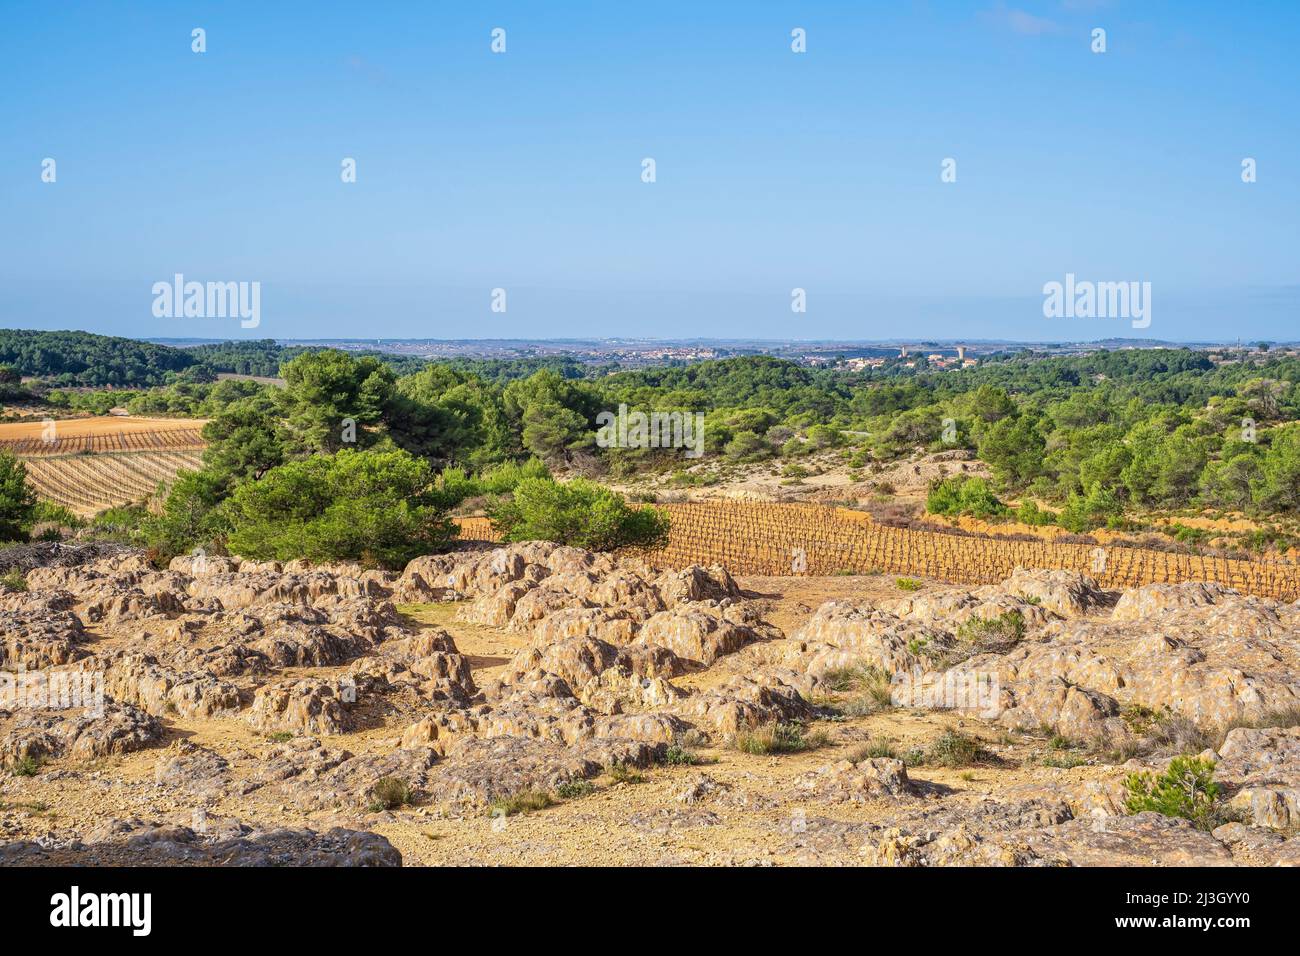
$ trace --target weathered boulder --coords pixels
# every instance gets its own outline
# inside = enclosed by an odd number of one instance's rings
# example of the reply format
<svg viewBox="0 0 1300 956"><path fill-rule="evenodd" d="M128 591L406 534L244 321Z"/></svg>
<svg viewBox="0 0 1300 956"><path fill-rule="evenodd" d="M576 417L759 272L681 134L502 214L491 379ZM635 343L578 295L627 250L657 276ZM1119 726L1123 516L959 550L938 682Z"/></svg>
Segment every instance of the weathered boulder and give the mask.
<svg viewBox="0 0 1300 956"><path fill-rule="evenodd" d="M0 866L172 866L183 865L261 867L401 866L401 854L382 835L336 827L323 833L306 829L257 830L239 825L240 836L213 840L190 828L132 821L112 821L84 841L52 846L27 841L0 845Z"/></svg>
<svg viewBox="0 0 1300 956"><path fill-rule="evenodd" d="M232 715L240 709L242 703L240 691L236 686L205 671L177 672L164 667L151 655L129 654L114 661L106 671L105 684L107 692L116 699L133 704L156 716L212 717Z"/></svg>
<svg viewBox="0 0 1300 956"><path fill-rule="evenodd" d="M1194 582L1178 584L1152 584L1124 592L1116 604L1111 616L1114 621L1156 621L1162 614L1172 611L1207 607L1233 592L1219 584Z"/></svg>
<svg viewBox="0 0 1300 956"><path fill-rule="evenodd" d="M712 565L706 569L696 564L683 569L666 571L656 578L653 582L666 606L706 600L721 601L727 599L736 599L740 597L740 589L725 568L720 565Z"/></svg>
<svg viewBox="0 0 1300 956"><path fill-rule="evenodd" d="M331 735L345 733L350 727L350 722L338 683L315 678L305 678L298 680L286 680L259 687L254 695L252 704L244 718L254 728L267 733L281 732Z"/></svg>
<svg viewBox="0 0 1300 956"><path fill-rule="evenodd" d="M130 705L106 699L101 713L81 708L58 710L44 709L22 713L0 743L0 752L11 762L26 758L67 757L79 761L128 753L153 744L162 737L162 728L157 719Z"/></svg>
<svg viewBox="0 0 1300 956"><path fill-rule="evenodd" d="M902 760L883 757L863 759L856 764L847 759L836 761L804 775L796 782L797 791L817 799L832 802L864 802L877 798L897 799L913 795L913 788Z"/></svg>
<svg viewBox="0 0 1300 956"><path fill-rule="evenodd" d="M1018 596L1035 599L1044 607L1064 617L1078 617L1093 613L1106 605L1106 595L1092 578L1077 572L1061 570L1029 570L1018 568L999 586L1005 591Z"/></svg>
<svg viewBox="0 0 1300 956"><path fill-rule="evenodd" d="M218 753L208 748L183 740L174 743L161 756L155 768L154 779L157 785L168 789L179 790L203 799L214 799L228 792L231 786L230 766L228 761Z"/></svg>
<svg viewBox="0 0 1300 956"><path fill-rule="evenodd" d="M509 623L516 609L516 604L530 592L531 585L522 581L510 581L499 588L476 599L468 606L460 610L457 615L460 620L484 626L502 627Z"/></svg>
<svg viewBox="0 0 1300 956"><path fill-rule="evenodd" d="M862 664L873 665L889 675L928 669L934 664L928 649L944 647L948 635L932 627L915 623L906 623L889 613L864 605L851 602L831 601L823 604L794 636L792 648L805 663L807 672L819 674L833 669Z"/></svg>
<svg viewBox="0 0 1300 956"><path fill-rule="evenodd" d="M600 640L618 646L627 645L635 639L638 627L637 622L621 611L603 608L574 607L556 610L523 626L524 618L517 616L511 626L511 630L529 630L535 643L546 644L584 637Z"/></svg>
<svg viewBox="0 0 1300 956"><path fill-rule="evenodd" d="M526 791L550 791L565 781L593 777L615 763L631 766L646 766L663 750L649 743L622 740L595 741L572 747L541 740L510 736L488 739L469 738L449 753L429 782L430 801L465 811L480 811L495 801Z"/></svg>
<svg viewBox="0 0 1300 956"><path fill-rule="evenodd" d="M745 729L775 721L805 720L812 717L812 709L796 690L782 683L764 683L741 676L736 676L716 687L692 696L678 703L673 709L676 714L709 733L725 738Z"/></svg>
<svg viewBox="0 0 1300 956"><path fill-rule="evenodd" d="M265 636L252 644L252 648L280 667L319 667L343 664L370 651L373 645L369 640L327 626L291 623L283 623Z"/></svg>
<svg viewBox="0 0 1300 956"><path fill-rule="evenodd" d="M706 667L714 663L720 656L737 651L756 636L750 628L734 623L724 618L719 607L697 602L655 614L642 625L637 637L638 643L659 645L669 650L685 662Z"/></svg>
<svg viewBox="0 0 1300 956"><path fill-rule="evenodd" d="M67 609L66 592L56 592L52 595L26 594L8 596L7 609L0 610L0 668L15 670L20 667L33 670L68 664L85 656L85 630L79 617Z"/></svg>
<svg viewBox="0 0 1300 956"><path fill-rule="evenodd" d="M1300 826L1300 726L1295 727L1260 729L1238 728L1229 732L1218 752L1215 778L1232 790L1231 806L1245 814L1253 825L1281 830L1294 830Z"/></svg>

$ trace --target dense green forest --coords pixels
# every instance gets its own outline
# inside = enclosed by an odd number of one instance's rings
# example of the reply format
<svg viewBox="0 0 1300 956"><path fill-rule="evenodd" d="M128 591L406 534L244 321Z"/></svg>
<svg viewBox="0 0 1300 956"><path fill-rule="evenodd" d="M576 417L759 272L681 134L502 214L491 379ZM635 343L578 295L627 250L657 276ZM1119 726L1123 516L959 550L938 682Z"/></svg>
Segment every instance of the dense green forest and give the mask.
<svg viewBox="0 0 1300 956"><path fill-rule="evenodd" d="M1069 357L1003 355L966 370L875 373L810 368L770 357L747 357L597 374L574 360L392 362L390 357L329 350L296 350L275 368L254 362L284 357L273 342L197 347L189 359L230 366L247 358L252 373L279 373L283 388L250 381L173 380L160 387L100 393L52 391L49 400L75 410L96 410L106 402L124 403L132 412L210 417L201 507L187 514L208 513L245 485L314 455L371 452L427 463L431 481L472 495L474 478L533 459L566 473L623 478L648 471L682 472L837 449L857 469L928 451L969 449L990 467L992 485L937 489L935 510L999 513L1001 497L1027 494L1057 506L1066 525L1081 530L1119 520L1126 512L1206 506L1262 514L1295 514L1300 505L1300 359L1257 353L1248 360L1216 365L1201 351L1170 349L1109 351ZM703 458L687 459L680 448L609 448L597 443L598 416L622 406L647 412L679 411L704 415ZM67 368L68 359L26 350L27 360ZM86 358L108 355L102 342L79 352ZM133 357L157 356L147 346Z"/></svg>
<svg viewBox="0 0 1300 956"><path fill-rule="evenodd" d="M56 385L79 386L145 387L159 385L174 378L179 373L198 364L199 360L184 351L127 338L111 337L73 331L50 332L4 329L0 333L0 365L8 366L24 376L39 376Z"/></svg>
<svg viewBox="0 0 1300 956"><path fill-rule="evenodd" d="M235 341L182 347L182 351L197 359L208 373L226 373L264 377L277 377L281 365L301 355L322 350L319 346L297 345L282 345L273 340ZM390 366L401 375L416 371L426 364L426 360L415 356L405 356L365 349L349 350L349 354L374 357Z"/></svg>
<svg viewBox="0 0 1300 956"><path fill-rule="evenodd" d="M211 382L218 373L276 377L282 364L302 354L321 350L317 347L281 345L270 339L179 347L76 331L43 331L0 329L0 368L10 369L21 376L39 378L48 386L71 388L150 388L178 382L196 383ZM426 359L360 349L352 354L374 356L404 375L424 367Z"/></svg>
<svg viewBox="0 0 1300 956"><path fill-rule="evenodd" d="M283 364L303 354L322 350L321 346L283 345L271 340L258 340L186 346L182 349L198 359L204 368L216 373L228 373L266 377L277 377ZM589 365L571 357L555 357L500 360L454 359L440 362L460 371L468 372L490 381L502 383L529 376L540 370L549 369L568 379L596 377L617 369L616 364ZM347 349L348 354L360 357L369 356L384 362L401 375L415 373L430 362L425 358L367 349Z"/></svg>
<svg viewBox="0 0 1300 956"><path fill-rule="evenodd" d="M502 383L438 362L404 377L374 357L324 350L300 355L282 366L283 389L242 382L211 387L205 395L212 411L201 491L167 509L190 520L292 463L343 451L387 455L392 468L409 460L428 463L443 504L478 493L473 479L528 460L597 477L691 467L679 449L597 447L596 416L623 403L646 411L678 409L705 415L705 469L721 461L747 462L837 448L858 467L928 451L969 448L989 465L994 485L936 490L936 510L999 514L998 494L1029 493L1059 504L1068 526L1082 530L1115 520L1127 510L1208 505L1266 513L1295 513L1300 503L1300 361L1286 357L1214 367L1202 354L1188 351L1107 353L1067 358L1007 360L974 369L879 382L763 357L728 359L680 368L625 371L599 379L568 379L548 368ZM139 396L152 401L183 386Z"/></svg>

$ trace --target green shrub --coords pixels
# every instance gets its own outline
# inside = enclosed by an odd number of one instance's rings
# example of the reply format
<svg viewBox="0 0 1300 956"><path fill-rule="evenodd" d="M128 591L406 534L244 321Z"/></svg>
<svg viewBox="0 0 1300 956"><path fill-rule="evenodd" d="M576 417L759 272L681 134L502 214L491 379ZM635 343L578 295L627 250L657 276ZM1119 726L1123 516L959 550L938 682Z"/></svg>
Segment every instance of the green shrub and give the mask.
<svg viewBox="0 0 1300 956"><path fill-rule="evenodd" d="M1073 533L1082 533L1108 524L1111 519L1123 518L1123 504L1111 490L1096 481L1086 495L1071 493L1065 506L1058 516L1058 523Z"/></svg>
<svg viewBox="0 0 1300 956"><path fill-rule="evenodd" d="M30 755L25 755L11 762L10 769L11 774L16 777L31 777L36 775L41 765L41 761L37 758Z"/></svg>
<svg viewBox="0 0 1300 956"><path fill-rule="evenodd" d="M36 496L26 479L26 468L22 461L9 452L0 451L0 541L26 541L27 531L33 523L36 510Z"/></svg>
<svg viewBox="0 0 1300 956"><path fill-rule="evenodd" d="M930 513L949 516L968 515L981 519L1007 516L1011 510L998 499L986 481L980 477L956 476L933 482L927 496L926 510Z"/></svg>
<svg viewBox="0 0 1300 956"><path fill-rule="evenodd" d="M161 513L156 515L145 513L138 517L138 532L153 553L155 562L164 566L171 558L199 547L216 553L221 550L219 543L229 529L223 513L219 508L225 492L225 482L210 470L178 472L166 496ZM127 520L137 519L132 513Z"/></svg>
<svg viewBox="0 0 1300 956"><path fill-rule="evenodd" d="M986 653L1006 653L1022 640L1026 627L1023 615L1017 610L1011 610L989 619L977 617L968 618L956 630L957 644L944 655L942 663L945 668L952 667L974 656Z"/></svg>
<svg viewBox="0 0 1300 956"><path fill-rule="evenodd" d="M896 579L896 587L901 590L908 592L912 592L920 590L923 586L921 582L916 579L901 577Z"/></svg>
<svg viewBox="0 0 1300 956"><path fill-rule="evenodd" d="M668 747L661 759L662 763L669 766L684 766L695 765L701 762L699 757L691 750L674 743Z"/></svg>
<svg viewBox="0 0 1300 956"><path fill-rule="evenodd" d="M1002 613L994 618L971 617L959 626L956 633L959 639L976 642L987 645L993 644L1011 646L1023 639L1026 627L1022 613L1016 609Z"/></svg>
<svg viewBox="0 0 1300 956"><path fill-rule="evenodd" d="M330 456L317 456L275 467L259 480L238 485L223 509L231 527L227 544L233 552L255 559L334 561L351 560L387 568L401 568L414 557L436 551L451 539L455 530L441 510L428 463L403 451L344 450Z"/></svg>
<svg viewBox="0 0 1300 956"><path fill-rule="evenodd" d="M759 435L751 431L740 431L724 446L724 453L730 459L737 461L753 461L772 456L772 450L771 445Z"/></svg>
<svg viewBox="0 0 1300 956"><path fill-rule="evenodd" d="M82 528L87 522L66 507L47 501L40 500L36 502L32 518L33 523L37 524L46 523L54 523L62 527L73 528Z"/></svg>
<svg viewBox="0 0 1300 956"><path fill-rule="evenodd" d="M1188 756L1174 757L1165 773L1159 774L1140 772L1129 775L1125 781L1126 796L1125 811L1130 814L1152 811L1168 816L1187 819L1200 829L1209 830L1223 822L1223 812L1220 806L1220 788L1212 779L1215 767L1215 761Z"/></svg>
<svg viewBox="0 0 1300 956"><path fill-rule="evenodd" d="M860 664L829 670L822 678L822 685L835 693L853 693L852 697L836 707L848 716L864 716L889 708L892 704L892 688L890 676L877 666L869 664Z"/></svg>
<svg viewBox="0 0 1300 956"><path fill-rule="evenodd" d="M27 588L25 577L21 569L17 567L13 567L0 576L0 586L3 586L6 590L18 592L25 592Z"/></svg>
<svg viewBox="0 0 1300 956"><path fill-rule="evenodd" d="M413 791L407 782L395 777L385 777L378 780L371 788L369 794L371 802L368 808L371 812L393 810L409 804L413 798Z"/></svg>
<svg viewBox="0 0 1300 956"><path fill-rule="evenodd" d="M462 467L446 466L438 476L436 484L440 494L439 503L444 507L451 508L470 498L486 495L504 495L513 492L520 482L528 478L550 479L550 473L543 460L533 457L522 463L506 462L481 472L478 476L470 476Z"/></svg>
<svg viewBox="0 0 1300 956"><path fill-rule="evenodd" d="M733 747L740 752L753 755L768 755L801 752L820 748L829 742L829 735L824 731L809 732L803 725L795 723L771 723L738 733L733 739Z"/></svg>
<svg viewBox="0 0 1300 956"><path fill-rule="evenodd" d="M969 766L987 758L987 754L976 739L948 729L927 746L923 752L922 762L927 765L954 768Z"/></svg>
<svg viewBox="0 0 1300 956"><path fill-rule="evenodd" d="M810 427L807 431L807 437L809 441L817 449L836 447L843 444L844 437L839 429L825 424L818 424Z"/></svg>
<svg viewBox="0 0 1300 956"><path fill-rule="evenodd" d="M781 455L788 458L805 456L810 454L816 449L812 443L804 441L798 437L792 437L781 446Z"/></svg>
<svg viewBox="0 0 1300 956"><path fill-rule="evenodd" d="M514 491L520 482L526 479L549 479L550 474L544 462L540 458L533 457L522 463L507 462L482 472L478 480L481 494L506 494Z"/></svg>
<svg viewBox="0 0 1300 956"><path fill-rule="evenodd" d="M617 761L606 768L606 772L613 783L636 784L644 782L645 778L631 766L622 761Z"/></svg>
<svg viewBox="0 0 1300 956"><path fill-rule="evenodd" d="M89 522L89 536L97 540L115 540L130 543L143 543L143 527L150 517L148 510L141 505L125 505L106 509L96 514Z"/></svg>
<svg viewBox="0 0 1300 956"><path fill-rule="evenodd" d="M528 790L498 800L492 803L489 809L489 816L508 816L541 810L553 805L555 801L550 794L539 790Z"/></svg>
<svg viewBox="0 0 1300 956"><path fill-rule="evenodd" d="M1054 753L1049 755L1042 760L1042 766L1047 767L1061 769L1070 769L1082 765L1087 762L1084 757L1078 754L1070 753Z"/></svg>
<svg viewBox="0 0 1300 956"><path fill-rule="evenodd" d="M1031 499L1023 502L1021 506L1015 511L1015 516L1018 521L1031 526L1041 526L1054 524L1058 516L1052 512L1042 509Z"/></svg>
<svg viewBox="0 0 1300 956"><path fill-rule="evenodd" d="M524 478L518 484L511 498L497 498L488 510L492 523L506 541L547 540L597 551L608 551L623 547L657 548L667 543L669 520L666 514L650 506L632 507L618 494L585 479L575 479L565 484L542 478Z"/></svg>
<svg viewBox="0 0 1300 956"><path fill-rule="evenodd" d="M868 759L886 758L897 759L896 751L888 742L878 741L861 745L853 749L848 756L849 761L856 764Z"/></svg>
<svg viewBox="0 0 1300 956"><path fill-rule="evenodd" d="M556 794L563 799L575 799L589 794L595 790L594 786L589 780L572 779L563 782L556 787Z"/></svg>

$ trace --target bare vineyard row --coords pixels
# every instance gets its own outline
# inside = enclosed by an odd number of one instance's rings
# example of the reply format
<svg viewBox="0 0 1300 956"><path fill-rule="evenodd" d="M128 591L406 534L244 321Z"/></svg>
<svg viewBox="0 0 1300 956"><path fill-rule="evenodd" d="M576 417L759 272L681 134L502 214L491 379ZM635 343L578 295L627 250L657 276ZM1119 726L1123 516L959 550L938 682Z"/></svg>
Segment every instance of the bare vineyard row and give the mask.
<svg viewBox="0 0 1300 956"><path fill-rule="evenodd" d="M199 428L146 431L125 431L65 437L47 441L40 436L17 439L0 439L0 449L24 457L42 457L109 452L135 452L187 450L201 450L206 444Z"/></svg>
<svg viewBox="0 0 1300 956"><path fill-rule="evenodd" d="M774 576L879 573L925 576L960 584L991 584L1006 579L1016 567L1083 571L1105 588L1129 588L1151 583L1218 582L1248 593L1289 601L1300 599L1300 566L1281 562L1251 561L1132 548L971 537L875 525L859 513L818 505L741 502L712 502L658 505L673 518L668 547L645 555L655 563L670 566L720 563L736 574ZM461 519L461 538L493 540L494 536L486 518Z"/></svg>
<svg viewBox="0 0 1300 956"><path fill-rule="evenodd" d="M155 491L160 482L169 481L181 470L201 468L201 452L197 450L168 451L34 457L25 459L28 478L40 498L64 506L81 515L90 515L109 507L140 501Z"/></svg>

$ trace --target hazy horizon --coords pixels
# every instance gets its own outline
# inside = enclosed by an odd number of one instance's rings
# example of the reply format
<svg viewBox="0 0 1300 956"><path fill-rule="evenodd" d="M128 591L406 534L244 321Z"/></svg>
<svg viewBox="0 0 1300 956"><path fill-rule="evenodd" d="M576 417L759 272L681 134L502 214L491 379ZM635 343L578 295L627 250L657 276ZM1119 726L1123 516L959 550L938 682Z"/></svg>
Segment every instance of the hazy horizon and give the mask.
<svg viewBox="0 0 1300 956"><path fill-rule="evenodd" d="M748 345L809 345L896 346L904 344L971 345L1046 345L1103 347L1110 343L1142 343L1143 347L1173 346L1232 346L1253 347L1262 341L1272 346L1300 345L1300 337L1288 339L1259 339L1244 336L1232 339L1167 339L1119 335L1092 339L1045 338L1033 339L1016 339L1004 337L944 337L920 334L910 337L866 338L831 337L807 338L793 337L735 336L725 337L701 335L666 337L644 336L484 336L452 338L433 336L261 336L250 333L242 336L206 336L126 335L121 337L163 344L190 345L270 339L280 344L345 342L350 344L385 343L430 343L453 344L494 343L562 344L567 343L622 343ZM97 334L88 329L70 326L45 329L25 329L15 326L19 331L86 332Z"/></svg>

